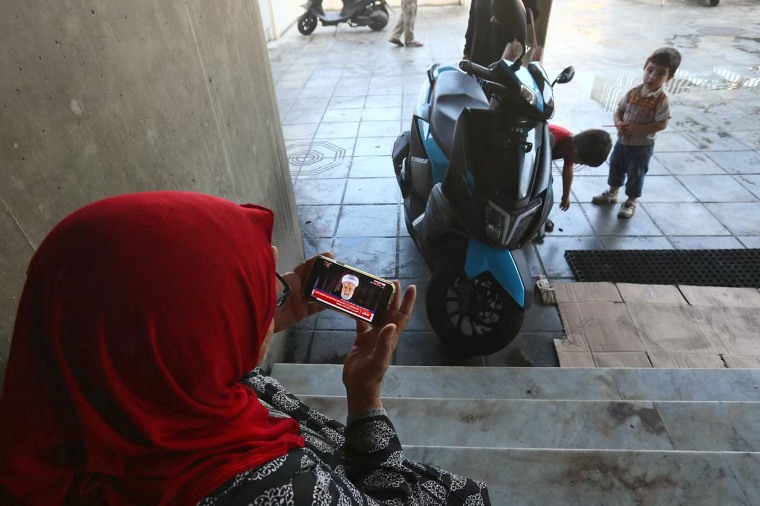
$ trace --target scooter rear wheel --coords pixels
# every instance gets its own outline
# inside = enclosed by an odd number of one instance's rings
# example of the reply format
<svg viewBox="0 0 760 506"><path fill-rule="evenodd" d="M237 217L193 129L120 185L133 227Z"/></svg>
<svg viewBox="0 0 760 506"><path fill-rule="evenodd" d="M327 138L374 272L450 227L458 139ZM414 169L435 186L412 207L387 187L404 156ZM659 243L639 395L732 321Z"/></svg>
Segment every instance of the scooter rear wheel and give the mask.
<svg viewBox="0 0 760 506"><path fill-rule="evenodd" d="M316 16L307 13L301 16L298 20L297 26L300 33L304 35L310 35L315 29L317 25L317 20Z"/></svg>
<svg viewBox="0 0 760 506"><path fill-rule="evenodd" d="M371 16L372 20L369 24L370 29L374 31L379 31L383 29L388 24L389 18L388 11L382 6L376 9Z"/></svg>
<svg viewBox="0 0 760 506"><path fill-rule="evenodd" d="M468 356L487 355L502 349L514 340L522 325L525 309L519 306L503 289L489 273L471 280L472 285L468 301L463 299L468 278L463 271L444 270L435 273L431 278L426 297L426 306L428 319L433 329L446 346L455 353Z"/></svg>

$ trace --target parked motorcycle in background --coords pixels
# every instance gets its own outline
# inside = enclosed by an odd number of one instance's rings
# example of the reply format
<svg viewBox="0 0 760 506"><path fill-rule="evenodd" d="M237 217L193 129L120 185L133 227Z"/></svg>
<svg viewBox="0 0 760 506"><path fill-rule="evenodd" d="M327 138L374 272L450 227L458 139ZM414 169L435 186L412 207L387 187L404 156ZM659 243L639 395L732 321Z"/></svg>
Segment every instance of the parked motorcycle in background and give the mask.
<svg viewBox="0 0 760 506"><path fill-rule="evenodd" d="M324 26L334 26L344 22L353 27L362 26L367 26L375 31L382 30L389 22L386 0L343 0L343 6L339 14L325 12L322 5L323 0L308 0L304 7L307 11L298 20L297 26L300 33L306 35L313 33L319 21Z"/></svg>
<svg viewBox="0 0 760 506"><path fill-rule="evenodd" d="M459 67L433 65L421 89L410 129L399 136L393 147L394 168L404 201L404 210L407 229L432 272L425 303L430 324L441 340L456 353L464 355L487 355L506 347L516 336L522 324L526 308L525 287L511 253L538 235L553 205L550 136L547 123L554 113L553 84L570 82L574 74L572 66L566 69L552 83L538 61L522 67L522 55L513 62L502 60L486 68L467 61L460 62ZM525 51L526 28L525 13L520 0L514 0L511 28Z"/></svg>

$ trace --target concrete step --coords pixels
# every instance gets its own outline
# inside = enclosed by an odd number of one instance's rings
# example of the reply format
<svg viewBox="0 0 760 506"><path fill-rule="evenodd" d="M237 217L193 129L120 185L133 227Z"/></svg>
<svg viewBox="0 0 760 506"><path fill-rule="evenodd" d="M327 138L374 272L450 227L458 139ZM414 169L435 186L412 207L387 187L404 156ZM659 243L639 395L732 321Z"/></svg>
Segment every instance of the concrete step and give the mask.
<svg viewBox="0 0 760 506"><path fill-rule="evenodd" d="M713 506L718 505L760 505L760 453L696 452L661 451L498 449L405 446L406 456L413 460L427 463L458 474L487 482L492 505L614 505L618 506L663 505Z"/></svg>
<svg viewBox="0 0 760 506"><path fill-rule="evenodd" d="M733 505L760 505L760 419L756 415L760 406L760 371L731 369L602 369L391 367L384 382L383 400L409 458L487 482L493 504L537 505L554 504L640 505L644 504ZM309 405L337 420L345 419L346 411L341 366L276 364L271 374Z"/></svg>
<svg viewBox="0 0 760 506"><path fill-rule="evenodd" d="M488 368L472 367L390 366L383 385L383 397L408 397L482 399L632 400L675 401L760 401L760 369L635 369L613 368L580 369L572 368ZM342 365L293 364L277 363L272 370L272 376L278 379L288 390L297 395L345 395L341 379Z"/></svg>
<svg viewBox="0 0 760 506"><path fill-rule="evenodd" d="M542 448L711 451L760 451L760 403L739 402L603 401L527 400L493 400L388 398L383 402L403 445L476 447L485 448ZM337 396L298 396L309 406L337 420L346 420L346 398Z"/></svg>

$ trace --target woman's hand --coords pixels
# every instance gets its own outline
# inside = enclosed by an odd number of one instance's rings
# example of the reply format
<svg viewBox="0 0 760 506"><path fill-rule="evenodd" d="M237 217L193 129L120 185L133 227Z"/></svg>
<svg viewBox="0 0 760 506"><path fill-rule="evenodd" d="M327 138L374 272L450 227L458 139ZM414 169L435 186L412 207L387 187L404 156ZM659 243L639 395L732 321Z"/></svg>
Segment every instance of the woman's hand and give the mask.
<svg viewBox="0 0 760 506"><path fill-rule="evenodd" d="M355 342L346 359L343 370L343 382L346 389L349 416L374 408L382 407L380 400L380 394L383 378L389 366L400 335L405 328L410 318L416 297L416 287L412 284L405 289L402 300L400 283L395 280L396 292L386 319L386 324L381 327L371 327L362 322L357 322L357 336Z"/></svg>
<svg viewBox="0 0 760 506"><path fill-rule="evenodd" d="M291 291L284 305L276 309L274 318L275 326L275 332L280 332L295 324L309 316L325 309L325 307L313 301L309 301L303 294L303 287L316 257L312 257L299 265L292 272L288 272L282 275L291 288ZM319 255L330 258L334 258L333 252L324 252Z"/></svg>
<svg viewBox="0 0 760 506"><path fill-rule="evenodd" d="M569 209L570 205L570 200L569 196L563 195L559 206L562 211L566 211Z"/></svg>

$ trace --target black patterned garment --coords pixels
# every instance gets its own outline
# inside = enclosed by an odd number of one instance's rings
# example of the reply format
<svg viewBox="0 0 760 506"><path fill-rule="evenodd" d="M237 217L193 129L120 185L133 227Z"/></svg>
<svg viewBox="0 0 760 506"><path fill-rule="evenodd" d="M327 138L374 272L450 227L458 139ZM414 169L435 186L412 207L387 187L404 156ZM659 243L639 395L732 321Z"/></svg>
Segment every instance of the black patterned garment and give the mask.
<svg viewBox="0 0 760 506"><path fill-rule="evenodd" d="M399 506L454 505L478 506L491 504L485 484L427 465L407 460L392 424L383 409L372 410L348 421L348 427L310 408L284 389L278 382L257 369L244 379L244 383L252 388L273 416L291 417L298 421L306 446L231 479L198 504L204 506L250 505L255 506L323 506L376 505Z"/></svg>

